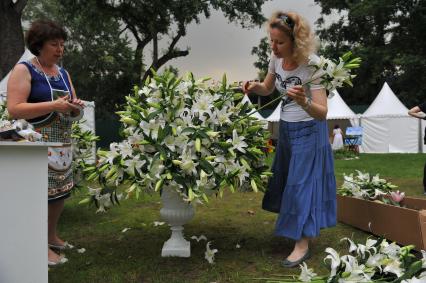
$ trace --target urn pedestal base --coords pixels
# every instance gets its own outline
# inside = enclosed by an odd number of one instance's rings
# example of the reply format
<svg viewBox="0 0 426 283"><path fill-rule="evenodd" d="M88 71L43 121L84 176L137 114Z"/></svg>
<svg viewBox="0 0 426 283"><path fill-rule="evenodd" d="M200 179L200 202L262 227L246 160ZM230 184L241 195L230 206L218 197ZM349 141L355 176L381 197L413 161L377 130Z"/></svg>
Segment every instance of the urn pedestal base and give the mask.
<svg viewBox="0 0 426 283"><path fill-rule="evenodd" d="M164 257L190 257L191 253L190 246L190 242L184 239L182 231L183 231L183 227L182 226L178 227L174 226L176 227L171 227L172 233L171 238L164 243L162 250L161 256Z"/></svg>
<svg viewBox="0 0 426 283"><path fill-rule="evenodd" d="M172 232L170 239L165 242L163 246L161 256L164 257L190 257L191 253L190 248L190 242L185 239L183 233L183 225L190 221L194 216L195 213L192 204L183 201L181 196L173 189L169 188L165 188L162 192L161 199L162 197L163 207L160 211L161 216L169 225Z"/></svg>

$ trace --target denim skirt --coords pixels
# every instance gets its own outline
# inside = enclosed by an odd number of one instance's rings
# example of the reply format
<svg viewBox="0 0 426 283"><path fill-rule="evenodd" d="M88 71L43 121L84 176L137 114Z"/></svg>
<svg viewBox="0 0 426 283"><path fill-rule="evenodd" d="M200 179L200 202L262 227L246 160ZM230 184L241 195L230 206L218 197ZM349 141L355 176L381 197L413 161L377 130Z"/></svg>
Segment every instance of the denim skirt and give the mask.
<svg viewBox="0 0 426 283"><path fill-rule="evenodd" d="M268 189L264 196L262 208L268 211L279 213L275 229L276 235L298 240L304 237L317 237L321 228L336 226L336 184L334 172L334 165L332 149L329 143L327 122L313 119L309 121L293 122L280 121L279 137L272 169L273 175L269 181Z"/></svg>

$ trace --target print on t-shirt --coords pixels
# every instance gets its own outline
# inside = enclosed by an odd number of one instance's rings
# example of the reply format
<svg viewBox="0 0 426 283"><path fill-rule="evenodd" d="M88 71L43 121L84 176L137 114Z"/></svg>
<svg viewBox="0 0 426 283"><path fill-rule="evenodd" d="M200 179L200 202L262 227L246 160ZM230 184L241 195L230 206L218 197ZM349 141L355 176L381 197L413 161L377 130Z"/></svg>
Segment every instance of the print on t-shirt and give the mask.
<svg viewBox="0 0 426 283"><path fill-rule="evenodd" d="M302 85L302 81L299 77L295 76L291 76L287 78L284 81L280 75L276 73L275 75L279 82L280 87L285 90L286 90L296 85ZM281 110L284 111L284 106L291 102L292 100L292 98L291 98L286 95L284 97L283 95L282 101Z"/></svg>

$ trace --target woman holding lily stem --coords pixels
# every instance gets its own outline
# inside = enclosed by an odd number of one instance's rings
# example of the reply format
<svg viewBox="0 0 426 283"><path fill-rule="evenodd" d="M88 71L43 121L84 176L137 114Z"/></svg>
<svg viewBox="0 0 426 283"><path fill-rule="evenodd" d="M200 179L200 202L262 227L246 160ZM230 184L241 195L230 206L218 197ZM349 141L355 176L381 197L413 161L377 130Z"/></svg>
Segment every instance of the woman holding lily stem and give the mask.
<svg viewBox="0 0 426 283"><path fill-rule="evenodd" d="M316 44L309 26L301 16L295 13L276 12L269 20L267 24L272 52L268 72L264 82L245 83L242 90L246 93L254 93L265 96L271 94L275 87L283 94L282 99L280 119L280 128L277 148L272 170L274 174L270 181L262 203L263 209L279 214L275 229L276 235L290 238L296 241L294 249L282 263L284 267L292 267L297 266L310 257L309 239L318 236L321 228L330 227L336 225L336 187L332 151L328 139L328 132L326 120L327 110L327 99L326 90L322 83L321 79L315 80L311 79L316 70L307 63L318 57L312 54Z"/></svg>

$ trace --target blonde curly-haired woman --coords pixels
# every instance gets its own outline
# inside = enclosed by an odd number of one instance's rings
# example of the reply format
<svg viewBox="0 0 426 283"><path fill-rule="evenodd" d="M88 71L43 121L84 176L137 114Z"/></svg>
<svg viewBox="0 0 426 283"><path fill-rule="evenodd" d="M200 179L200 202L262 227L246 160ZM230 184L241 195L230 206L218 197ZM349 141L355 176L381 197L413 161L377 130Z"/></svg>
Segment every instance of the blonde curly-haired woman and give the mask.
<svg viewBox="0 0 426 283"><path fill-rule="evenodd" d="M272 168L274 174L269 183L268 189L265 194L262 205L263 209L279 214L276 224L276 235L290 238L296 241L294 249L282 263L284 267L295 267L310 257L309 240L318 236L321 228L330 227L336 225L336 186L332 151L328 138L328 130L326 121L327 109L327 97L325 88L321 85L313 83L301 85L311 79L314 69L307 63L312 60L319 59L314 54L316 43L310 28L306 21L297 13L283 12L276 12L269 20L267 24L272 52L267 75L263 82L248 82L244 84L243 90L247 93L255 93L259 95L270 95L276 87L279 92L287 94L283 97L280 118L280 130L276 154Z"/></svg>

